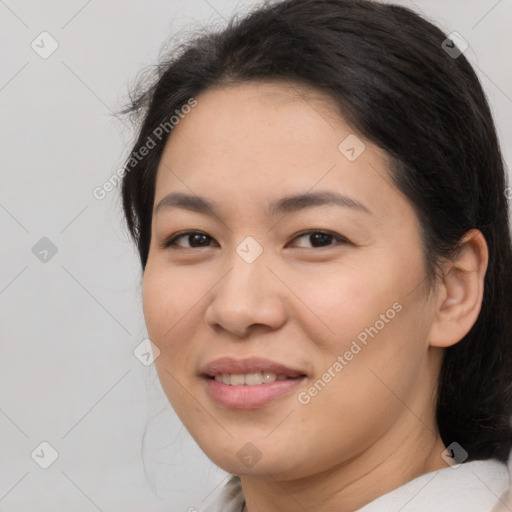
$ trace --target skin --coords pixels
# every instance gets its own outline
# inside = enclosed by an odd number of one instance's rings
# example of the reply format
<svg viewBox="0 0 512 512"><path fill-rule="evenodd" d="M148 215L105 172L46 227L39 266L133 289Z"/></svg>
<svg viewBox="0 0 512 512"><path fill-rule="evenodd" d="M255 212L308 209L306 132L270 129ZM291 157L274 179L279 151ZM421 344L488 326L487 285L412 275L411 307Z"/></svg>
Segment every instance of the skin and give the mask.
<svg viewBox="0 0 512 512"><path fill-rule="evenodd" d="M468 232L460 251L452 260L443 262L434 288L429 290L417 217L409 201L392 185L385 153L359 135L366 148L356 160L350 162L337 147L354 130L346 124L329 98L314 89L276 82L234 84L200 94L197 106L172 130L157 173L155 205L170 192L197 194L221 204L219 217L175 208L163 209L153 216L151 244L143 281L143 306L149 337L161 352L155 363L165 393L180 419L207 456L224 470L240 475L249 512L305 510L349 512L354 510L422 474L449 467L441 456L444 448L434 420L437 378L444 348L458 342L470 330L480 311L488 255L485 240L479 231ZM198 373L205 364L221 356L243 357L260 356L303 369L308 376L299 388L264 407L250 410L230 410L211 400ZM288 194L331 189L361 201L372 213L331 204L269 217L265 205ZM298 392L308 390L349 347L360 332L373 325L396 301L403 307L307 405L299 403ZM210 236L204 246L193 246L189 236L180 237L175 248L162 248L158 245L171 235L184 230L197 230ZM263 247L263 253L251 264L240 257L235 248L249 235ZM308 229L329 231L346 239L345 244L329 238L321 247L309 235L296 236ZM262 457L250 468L236 454L249 441Z"/></svg>

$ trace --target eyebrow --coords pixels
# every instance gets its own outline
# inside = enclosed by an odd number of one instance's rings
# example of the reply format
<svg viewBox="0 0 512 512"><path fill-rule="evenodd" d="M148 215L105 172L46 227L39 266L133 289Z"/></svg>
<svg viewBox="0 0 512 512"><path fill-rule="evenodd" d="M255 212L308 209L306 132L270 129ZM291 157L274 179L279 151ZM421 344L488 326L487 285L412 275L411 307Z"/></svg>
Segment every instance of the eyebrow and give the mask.
<svg viewBox="0 0 512 512"><path fill-rule="evenodd" d="M343 194L331 191L320 191L312 193L305 193L284 197L269 204L267 211L269 215L287 214L303 210L309 208L330 205L334 205L342 207L349 208L370 214L373 214L365 205L355 199ZM154 209L154 213L157 214L165 209L174 208L180 208L199 213L218 216L220 212L220 204L197 195L190 195L179 192L175 192L169 194L162 199Z"/></svg>

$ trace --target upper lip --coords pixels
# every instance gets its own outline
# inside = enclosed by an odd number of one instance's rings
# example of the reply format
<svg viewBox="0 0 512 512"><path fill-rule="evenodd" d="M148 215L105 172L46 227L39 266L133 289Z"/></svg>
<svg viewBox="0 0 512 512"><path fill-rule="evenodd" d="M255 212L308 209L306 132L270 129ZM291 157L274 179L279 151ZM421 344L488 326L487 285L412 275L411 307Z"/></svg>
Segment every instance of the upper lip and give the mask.
<svg viewBox="0 0 512 512"><path fill-rule="evenodd" d="M229 357L224 357L215 360L205 365L201 371L203 375L213 377L220 374L245 374L259 372L270 372L289 377L296 377L303 376L306 374L299 369L287 366L281 363L263 358L253 357L242 359L237 359Z"/></svg>

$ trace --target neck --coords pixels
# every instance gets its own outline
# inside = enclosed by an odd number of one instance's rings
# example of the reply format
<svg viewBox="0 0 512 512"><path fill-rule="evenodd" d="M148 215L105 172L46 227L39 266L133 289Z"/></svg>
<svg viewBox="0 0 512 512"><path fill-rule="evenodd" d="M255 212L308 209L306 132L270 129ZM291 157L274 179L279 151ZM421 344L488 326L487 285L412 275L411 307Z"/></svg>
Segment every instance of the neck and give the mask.
<svg viewBox="0 0 512 512"><path fill-rule="evenodd" d="M420 475L448 467L441 456L445 447L434 425L425 425L410 413L398 429L398 433L413 432L409 435L388 434L356 457L322 472L292 480L280 480L278 475L249 475L241 476L241 483L246 503L245 512L285 512L299 509L320 512L353 512L379 497L399 487ZM386 451L382 451L382 446L387 446Z"/></svg>

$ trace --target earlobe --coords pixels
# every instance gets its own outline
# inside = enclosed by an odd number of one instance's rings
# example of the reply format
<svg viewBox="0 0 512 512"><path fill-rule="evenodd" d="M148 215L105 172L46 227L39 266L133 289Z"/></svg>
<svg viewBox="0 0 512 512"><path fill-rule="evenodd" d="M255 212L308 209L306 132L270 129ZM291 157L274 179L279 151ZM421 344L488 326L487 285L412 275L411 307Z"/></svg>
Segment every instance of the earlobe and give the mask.
<svg viewBox="0 0 512 512"><path fill-rule="evenodd" d="M438 279L434 318L429 338L431 346L446 347L456 344L467 334L476 321L480 312L484 290L484 280L488 262L488 247L483 235L479 230L473 229L465 234L455 255L443 265L443 277Z"/></svg>

